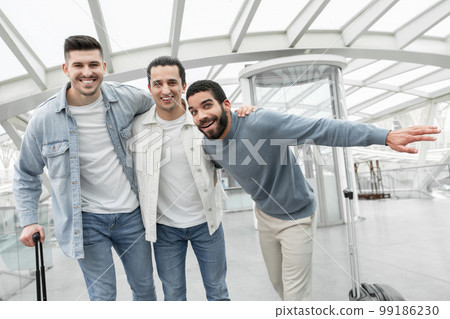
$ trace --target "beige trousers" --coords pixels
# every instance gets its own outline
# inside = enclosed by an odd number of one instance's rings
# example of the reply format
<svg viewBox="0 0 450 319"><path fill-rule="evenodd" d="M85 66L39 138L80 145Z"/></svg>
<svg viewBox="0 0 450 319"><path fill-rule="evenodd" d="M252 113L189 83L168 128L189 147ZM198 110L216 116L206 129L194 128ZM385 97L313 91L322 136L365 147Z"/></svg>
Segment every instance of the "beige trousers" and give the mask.
<svg viewBox="0 0 450 319"><path fill-rule="evenodd" d="M275 289L282 299L287 301L311 300L312 296L312 265L313 237L316 226L316 219L314 213L311 217L295 220L283 220L272 217L261 211L255 205L255 213L258 223L258 227L260 244L264 260L268 271L269 277Z"/></svg>

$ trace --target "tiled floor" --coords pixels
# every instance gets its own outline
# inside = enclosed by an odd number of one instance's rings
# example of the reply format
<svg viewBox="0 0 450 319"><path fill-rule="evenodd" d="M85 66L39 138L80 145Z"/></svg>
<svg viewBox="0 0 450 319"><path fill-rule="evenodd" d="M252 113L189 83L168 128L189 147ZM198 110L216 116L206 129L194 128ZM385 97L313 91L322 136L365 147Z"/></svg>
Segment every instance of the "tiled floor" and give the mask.
<svg viewBox="0 0 450 319"><path fill-rule="evenodd" d="M450 300L450 241L448 236L450 224L450 199L420 200L416 199L360 201L361 218L357 225L359 257L362 282L389 284L399 291L407 300ZM250 211L243 212L225 213L224 219L228 262L228 272L227 279L231 300L279 300L269 281L259 247L257 232L254 227L253 215ZM346 229L344 225L318 228L315 238L313 300L346 300L350 286L349 263ZM76 262L62 255L56 246L53 250L53 267L47 271L48 300L88 300L81 272ZM187 262L188 300L205 300L204 290L196 261L190 249ZM118 285L118 300L130 300L131 296L121 264L119 261L116 265ZM36 295L33 281L28 286L8 300L34 300ZM164 297L156 273L158 299Z"/></svg>

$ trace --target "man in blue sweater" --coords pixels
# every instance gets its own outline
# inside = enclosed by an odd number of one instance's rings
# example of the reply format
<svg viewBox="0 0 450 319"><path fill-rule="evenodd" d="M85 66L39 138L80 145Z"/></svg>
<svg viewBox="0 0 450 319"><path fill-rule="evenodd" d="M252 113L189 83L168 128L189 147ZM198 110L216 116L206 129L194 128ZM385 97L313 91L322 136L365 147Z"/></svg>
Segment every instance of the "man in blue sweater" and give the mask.
<svg viewBox="0 0 450 319"><path fill-rule="evenodd" d="M411 142L436 140L432 137L424 135L440 133L436 127L422 126L393 131L377 128L372 125L338 120L305 118L294 115L259 109L244 119L240 119L230 112L231 105L219 84L209 80L201 80L190 85L186 94L189 109L198 128L205 136L203 145L206 152L211 156L211 160L231 174L255 202L260 244L270 279L275 289L283 300L311 300L312 290L312 257L316 204L313 191L296 162L296 158L289 148L293 140L299 145L310 139L316 145L339 146L366 146L374 144L387 145L396 151L414 153L418 150L405 146Z"/></svg>

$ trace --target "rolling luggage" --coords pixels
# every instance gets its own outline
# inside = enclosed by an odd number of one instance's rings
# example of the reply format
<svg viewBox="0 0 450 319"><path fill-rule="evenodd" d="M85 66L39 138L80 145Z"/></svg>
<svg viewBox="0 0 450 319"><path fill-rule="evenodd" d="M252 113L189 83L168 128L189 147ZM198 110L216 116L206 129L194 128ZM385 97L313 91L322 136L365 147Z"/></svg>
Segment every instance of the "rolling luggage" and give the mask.
<svg viewBox="0 0 450 319"><path fill-rule="evenodd" d="M350 261L350 266L352 281L352 287L349 293L349 301L403 301L405 300L401 294L389 285L381 284L374 284L360 283L359 274L359 268L357 255L356 236L354 221L355 213L354 215L353 195L353 191L349 189L344 189L344 197L346 198L347 208L347 229L349 241Z"/></svg>
<svg viewBox="0 0 450 319"><path fill-rule="evenodd" d="M47 301L46 285L45 274L44 257L43 252L43 245L40 241L40 233L34 233L32 237L35 244L36 271L36 279L37 297L37 301Z"/></svg>

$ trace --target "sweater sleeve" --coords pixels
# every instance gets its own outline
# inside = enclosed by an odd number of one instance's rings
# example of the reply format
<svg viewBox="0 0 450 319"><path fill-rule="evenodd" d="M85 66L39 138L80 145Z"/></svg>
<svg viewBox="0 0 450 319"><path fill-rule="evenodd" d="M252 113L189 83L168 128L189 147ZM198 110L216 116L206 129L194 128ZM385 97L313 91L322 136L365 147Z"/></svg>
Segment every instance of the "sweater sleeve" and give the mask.
<svg viewBox="0 0 450 319"><path fill-rule="evenodd" d="M350 146L367 146L375 144L385 145L386 137L390 130L380 129L373 125L333 119L326 119L306 118L291 114L281 113L269 110L260 109L258 112L254 112L255 116L254 122L262 133L271 138L297 140L297 145L308 144L345 147Z"/></svg>

